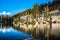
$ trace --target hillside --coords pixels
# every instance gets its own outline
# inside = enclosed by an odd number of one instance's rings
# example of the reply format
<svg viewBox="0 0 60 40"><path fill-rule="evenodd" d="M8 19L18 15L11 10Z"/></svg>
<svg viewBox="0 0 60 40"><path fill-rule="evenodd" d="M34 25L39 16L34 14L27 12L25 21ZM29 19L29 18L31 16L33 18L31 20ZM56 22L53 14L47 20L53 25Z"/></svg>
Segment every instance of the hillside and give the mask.
<svg viewBox="0 0 60 40"><path fill-rule="evenodd" d="M33 14L35 17L35 14L40 14L44 13L42 12L46 10L44 9L47 5L48 6L50 12L51 11L56 10L56 9L60 10L60 4L59 6L60 2L60 1L53 1L52 3L50 2L47 4L48 3L40 5L39 5L36 3L33 7L32 9L28 9L25 11L15 14L13 17L17 17L20 16L18 17L29 14ZM40 12L41 13L39 13L39 12Z"/></svg>
<svg viewBox="0 0 60 40"><path fill-rule="evenodd" d="M59 6L60 2L60 1L53 1L51 4L50 2L47 4L38 5L37 2L33 7L32 9L28 9L25 11L18 13L17 14L13 16L13 27L17 29L18 30L22 31L29 34L32 34L34 38L39 38L39 35L42 35L44 32L46 36L47 35L48 36L51 31L51 35L55 35L56 37L57 33L57 31L59 34L60 30L59 33L58 31L55 30L60 29L59 25L60 27L60 16L56 16L59 15L60 15L60 4ZM55 15L55 16L54 17L54 15ZM58 24L58 25L57 26L57 24ZM47 34L47 32L48 32L48 33Z"/></svg>

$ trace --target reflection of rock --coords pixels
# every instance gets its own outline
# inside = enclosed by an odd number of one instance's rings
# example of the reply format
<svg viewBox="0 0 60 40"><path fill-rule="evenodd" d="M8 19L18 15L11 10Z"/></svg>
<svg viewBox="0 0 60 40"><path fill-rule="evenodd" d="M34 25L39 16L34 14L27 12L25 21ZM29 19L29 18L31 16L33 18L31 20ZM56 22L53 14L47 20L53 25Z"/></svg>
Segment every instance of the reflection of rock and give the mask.
<svg viewBox="0 0 60 40"><path fill-rule="evenodd" d="M34 24L35 25L29 24L21 23L14 27L15 28L19 30L20 31L22 31L29 34L32 34L34 38L35 37L36 38L42 36L40 35L44 35L44 30L47 26L48 29L50 29L50 25L48 24L49 23L44 21L44 23L42 22L38 23L38 22ZM58 36L60 31L59 30L59 25L60 27L59 23L57 24L52 23L52 27L51 34L53 35L57 35L58 33ZM55 25L56 25L56 26L55 27ZM55 29L55 30L54 31L54 29Z"/></svg>

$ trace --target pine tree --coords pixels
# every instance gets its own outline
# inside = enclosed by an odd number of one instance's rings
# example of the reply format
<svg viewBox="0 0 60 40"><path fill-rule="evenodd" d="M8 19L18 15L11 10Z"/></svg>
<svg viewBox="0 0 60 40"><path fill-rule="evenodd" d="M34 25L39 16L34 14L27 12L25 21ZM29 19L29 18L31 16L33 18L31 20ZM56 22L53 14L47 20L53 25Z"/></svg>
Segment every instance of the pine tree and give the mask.
<svg viewBox="0 0 60 40"><path fill-rule="evenodd" d="M45 12L44 17L46 18L46 22L49 17L49 11L48 7L49 6L45 7Z"/></svg>
<svg viewBox="0 0 60 40"><path fill-rule="evenodd" d="M36 3L33 8L32 10L32 14L34 17L35 18L37 17L35 16L40 16L40 8L37 3Z"/></svg>

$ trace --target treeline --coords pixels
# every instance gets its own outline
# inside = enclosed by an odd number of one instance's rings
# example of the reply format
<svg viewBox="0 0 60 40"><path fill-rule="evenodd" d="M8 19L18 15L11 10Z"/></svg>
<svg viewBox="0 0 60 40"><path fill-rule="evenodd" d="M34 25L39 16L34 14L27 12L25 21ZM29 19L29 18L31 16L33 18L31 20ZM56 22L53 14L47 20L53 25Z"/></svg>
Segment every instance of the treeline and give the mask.
<svg viewBox="0 0 60 40"><path fill-rule="evenodd" d="M13 17L15 18L18 17L25 15L32 14L34 17L39 16L46 10L44 9L47 5L49 9L49 11L57 10L56 9L60 10L60 1L52 1L54 2L49 2L45 4L39 5L37 3L34 5L32 9L27 9L27 10L14 15Z"/></svg>

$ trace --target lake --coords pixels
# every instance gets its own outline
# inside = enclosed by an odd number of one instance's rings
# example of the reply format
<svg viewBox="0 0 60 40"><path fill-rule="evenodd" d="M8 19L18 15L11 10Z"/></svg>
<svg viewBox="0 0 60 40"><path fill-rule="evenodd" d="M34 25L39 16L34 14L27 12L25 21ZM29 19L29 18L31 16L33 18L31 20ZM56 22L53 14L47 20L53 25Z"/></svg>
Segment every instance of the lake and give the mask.
<svg viewBox="0 0 60 40"><path fill-rule="evenodd" d="M27 39L28 37L28 39L32 38L32 35L31 34L27 34L23 32L17 30L11 27L7 28L5 26L2 30L2 28L0 28L0 40L18 40Z"/></svg>

